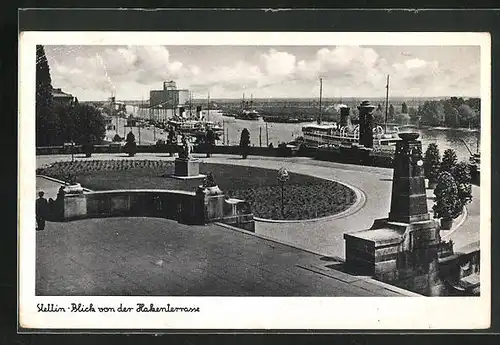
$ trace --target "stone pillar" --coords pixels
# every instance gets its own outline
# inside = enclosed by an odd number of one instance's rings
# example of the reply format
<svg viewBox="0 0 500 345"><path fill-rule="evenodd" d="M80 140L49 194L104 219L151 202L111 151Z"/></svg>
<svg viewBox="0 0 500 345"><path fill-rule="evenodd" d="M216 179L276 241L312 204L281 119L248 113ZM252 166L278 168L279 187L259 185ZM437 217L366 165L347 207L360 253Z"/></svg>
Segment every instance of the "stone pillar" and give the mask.
<svg viewBox="0 0 500 345"><path fill-rule="evenodd" d="M421 141L417 140L419 133L399 133L401 140L396 144L391 201L391 209L389 215L389 221L395 222L408 223L429 220L430 216L428 212L425 185L425 180L422 156L422 146Z"/></svg>
<svg viewBox="0 0 500 345"><path fill-rule="evenodd" d="M175 158L175 164L174 177L194 178L205 177L200 175L199 170L199 161L195 159L189 158Z"/></svg>
<svg viewBox="0 0 500 345"><path fill-rule="evenodd" d="M418 133L399 133L401 140L397 143L394 167L390 212L388 218L375 220L373 225L370 229L344 234L346 246L346 261L347 267L364 274L371 275L380 280L426 295L434 295L439 294L438 256L438 249L442 244L438 223L430 217L428 212L421 152L421 142L417 141Z"/></svg>
<svg viewBox="0 0 500 345"><path fill-rule="evenodd" d="M208 187L199 186L196 192L197 197L203 198L204 212L204 218L205 222L211 222L221 220L224 216L224 206L225 196L218 186L214 186Z"/></svg>
<svg viewBox="0 0 500 345"><path fill-rule="evenodd" d="M373 148L373 113L375 109L375 106L371 105L369 101L364 101L358 106L359 114L359 143L367 148Z"/></svg>
<svg viewBox="0 0 500 345"><path fill-rule="evenodd" d="M350 108L346 107L341 107L340 110L340 127L344 127L349 125L349 120Z"/></svg>

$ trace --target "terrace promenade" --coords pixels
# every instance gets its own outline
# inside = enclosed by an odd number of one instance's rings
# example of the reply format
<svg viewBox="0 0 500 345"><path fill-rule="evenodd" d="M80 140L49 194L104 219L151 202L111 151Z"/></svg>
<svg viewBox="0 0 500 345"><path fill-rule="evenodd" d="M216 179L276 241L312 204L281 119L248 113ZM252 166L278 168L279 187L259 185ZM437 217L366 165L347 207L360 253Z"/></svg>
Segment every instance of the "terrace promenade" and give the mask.
<svg viewBox="0 0 500 345"><path fill-rule="evenodd" d="M308 175L338 181L355 187L363 193L363 199L354 212L347 212L345 216L327 218L311 221L278 222L256 221L255 231L257 235L327 256L341 258L345 258L343 233L369 228L375 219L387 217L389 212L392 177L392 169L353 165L313 160L309 158L291 158L261 157L251 156L244 160L235 155L215 155L210 158L199 155L200 160L212 163L231 164L272 169L278 169L283 166L291 172ZM455 223L453 229L442 233L443 238L453 240L456 252L470 244L479 242L479 210L480 206L479 193L480 187L472 186L473 200L471 204L467 205L467 215ZM94 154L91 159L108 160L112 159L155 160L174 160L166 154L148 153L142 153L130 158L124 154ZM37 167L59 161L71 160L71 155L50 155L46 156L37 156ZM55 193L56 189L47 191L47 197L55 197L49 193ZM429 195L429 205L432 204L431 196L432 190ZM87 159L78 155L76 159ZM46 188L40 184L40 188Z"/></svg>
<svg viewBox="0 0 500 345"><path fill-rule="evenodd" d="M420 296L374 280L368 277L350 275L341 271L342 263L334 258L303 250L230 227L212 223L202 226L188 226L165 218L119 218L90 219L67 222L49 222L45 230L36 233L36 294L58 296L98 296L102 295L121 296L187 296L327 296L331 297L366 296ZM44 188L52 198L61 184L42 177L37 177L37 188Z"/></svg>

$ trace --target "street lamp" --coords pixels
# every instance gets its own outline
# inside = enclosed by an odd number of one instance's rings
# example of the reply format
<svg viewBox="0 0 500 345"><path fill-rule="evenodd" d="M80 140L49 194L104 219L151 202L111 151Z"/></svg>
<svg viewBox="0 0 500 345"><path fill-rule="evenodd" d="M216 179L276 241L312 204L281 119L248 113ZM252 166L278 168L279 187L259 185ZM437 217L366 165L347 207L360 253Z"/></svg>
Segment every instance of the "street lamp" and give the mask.
<svg viewBox="0 0 500 345"><path fill-rule="evenodd" d="M284 211L284 186L285 182L289 180L289 174L287 170L283 167L281 167L278 171L278 175L277 177L278 181L281 185L281 212L283 219L285 218Z"/></svg>

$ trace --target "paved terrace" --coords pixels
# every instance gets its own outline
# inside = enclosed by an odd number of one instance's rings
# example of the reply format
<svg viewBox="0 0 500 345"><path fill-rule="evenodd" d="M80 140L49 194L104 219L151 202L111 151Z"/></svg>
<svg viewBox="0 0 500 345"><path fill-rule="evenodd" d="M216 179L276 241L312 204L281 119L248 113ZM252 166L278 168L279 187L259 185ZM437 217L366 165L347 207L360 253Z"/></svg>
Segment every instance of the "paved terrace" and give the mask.
<svg viewBox="0 0 500 345"><path fill-rule="evenodd" d="M362 276L352 276L341 271L341 263L335 259L262 238L257 235L222 225L188 226L170 220L154 218L109 218L82 220L62 223L49 222L44 231L36 232L36 295L84 295L152 296L156 295L233 296L416 296L414 294ZM57 191L58 183L37 177L37 188L44 188L50 198Z"/></svg>
<svg viewBox="0 0 500 345"><path fill-rule="evenodd" d="M301 222L276 223L270 222L256 222L256 233L263 237L267 237L327 256L345 258L343 234L347 232L362 230L369 228L375 219L387 217L390 209L390 200L392 181L392 169L345 164L315 160L308 158L286 158L251 156L244 160L235 155L215 155L208 159L203 155L195 155L202 161L209 163L231 164L274 169L278 169L283 166L292 172L310 175L321 178L335 180L356 187L363 192L365 199L361 208L357 211L340 218ZM451 231L442 231L442 237L447 240L451 239L455 244L454 249L458 251L472 243L479 243L480 231L480 189L477 185L472 187L473 200L471 204L467 205L467 216L460 220L456 221ZM124 154L93 154L91 159L95 159L174 160L168 154L148 153L141 153L131 158ZM50 156L37 156L37 167L59 161L71 160L71 155L52 155ZM432 204L432 191L428 191L429 205ZM76 159L85 159L82 155L78 155Z"/></svg>

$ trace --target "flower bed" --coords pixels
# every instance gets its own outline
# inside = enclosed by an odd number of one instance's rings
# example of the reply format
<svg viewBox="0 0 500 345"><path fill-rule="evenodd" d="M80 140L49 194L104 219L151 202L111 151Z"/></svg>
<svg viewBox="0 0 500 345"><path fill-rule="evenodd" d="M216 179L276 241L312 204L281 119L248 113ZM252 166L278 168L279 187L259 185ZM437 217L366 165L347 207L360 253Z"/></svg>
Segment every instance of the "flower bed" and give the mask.
<svg viewBox="0 0 500 345"><path fill-rule="evenodd" d="M349 188L339 183L305 175L290 173L284 188L284 219L281 214L281 185L277 182L277 170L218 164L200 163L200 173L205 174L209 172L213 174L215 181L228 196L246 200L251 204L254 215L261 218L295 220L316 218L336 214L345 210L356 201L355 193ZM174 172L174 163L169 161L126 160L86 161L60 162L37 170L37 174L41 174L64 180L71 179L92 190L134 189L148 188L157 189L176 189L192 191L203 182L199 180L179 180L166 177Z"/></svg>

